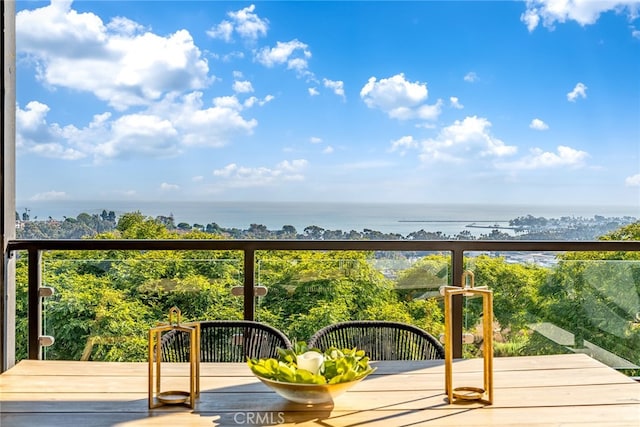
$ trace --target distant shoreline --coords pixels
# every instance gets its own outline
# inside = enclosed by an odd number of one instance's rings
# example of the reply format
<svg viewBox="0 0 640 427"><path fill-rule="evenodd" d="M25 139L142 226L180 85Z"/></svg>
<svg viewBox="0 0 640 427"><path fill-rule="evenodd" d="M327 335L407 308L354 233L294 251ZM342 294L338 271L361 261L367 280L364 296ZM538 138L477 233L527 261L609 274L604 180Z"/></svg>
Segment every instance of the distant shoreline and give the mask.
<svg viewBox="0 0 640 427"><path fill-rule="evenodd" d="M398 222L409 223L465 223L495 223L504 222L504 220L473 220L468 220L398 220Z"/></svg>
<svg viewBox="0 0 640 427"><path fill-rule="evenodd" d="M22 201L15 206L18 216L28 212L31 220L75 218L80 212L99 216L103 210L115 212L118 217L125 213L137 212L150 217L171 217L178 223L207 225L213 223L224 229L247 229L253 224L263 225L269 230L279 230L286 226L293 226L300 234L308 227L317 227L327 230L374 230L384 233L394 233L405 235L422 230L454 236L463 231L480 235L493 225L510 226L509 221L530 215L534 217L592 219L596 216L611 218L640 217L640 207L626 206L562 206L474 204L376 203L288 202L198 202L164 201L157 202L125 200L117 201ZM488 228L465 227L474 223L488 226ZM510 233L514 230L504 230Z"/></svg>

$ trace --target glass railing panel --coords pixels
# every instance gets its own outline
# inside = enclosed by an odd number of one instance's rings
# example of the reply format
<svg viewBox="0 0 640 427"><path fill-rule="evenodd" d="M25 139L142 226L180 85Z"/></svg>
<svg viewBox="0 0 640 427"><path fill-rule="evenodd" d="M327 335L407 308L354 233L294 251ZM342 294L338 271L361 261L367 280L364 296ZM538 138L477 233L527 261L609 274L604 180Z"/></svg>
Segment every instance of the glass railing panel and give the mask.
<svg viewBox="0 0 640 427"><path fill-rule="evenodd" d="M285 332L291 338L300 341L307 341L314 332L327 325L345 320L379 320L400 321L417 325L438 337L443 331L443 317L439 288L449 282L450 266L450 255L433 254L429 255L404 252L385 253L367 252L281 252L260 254L256 259L256 272L257 284L268 289L267 295L257 301L256 319L272 324Z"/></svg>
<svg viewBox="0 0 640 427"><path fill-rule="evenodd" d="M475 286L488 286L494 292L494 348L496 356L509 356L572 353L584 353L607 365L633 375L640 371L640 261L626 258L624 254L602 253L556 253L554 262L543 256L540 263L529 261L517 263L501 254L482 255L466 259L466 268L474 273ZM465 355L478 354L480 301L471 299L465 302L464 328L467 334L473 335L473 342L465 346ZM528 259L524 254L521 259Z"/></svg>
<svg viewBox="0 0 640 427"><path fill-rule="evenodd" d="M179 252L163 253L149 253L126 259L68 259L69 255L46 255L42 263L43 276L42 285L55 289L53 296L43 299L43 335L54 336L54 344L43 349L43 358L53 360L145 361L147 357L149 328L160 322L167 322L170 308L175 306L181 310L181 320L185 322L196 320L239 319L243 318L243 298L232 295L232 288L243 285L243 259L200 258L182 258ZM23 347L27 337L21 335L19 347ZM20 354L27 355L23 349Z"/></svg>
<svg viewBox="0 0 640 427"><path fill-rule="evenodd" d="M29 278L28 265L28 255L27 251L15 251L12 255L16 258L15 279L15 331L15 358L16 362L28 358L27 348L29 327L28 320L28 282Z"/></svg>

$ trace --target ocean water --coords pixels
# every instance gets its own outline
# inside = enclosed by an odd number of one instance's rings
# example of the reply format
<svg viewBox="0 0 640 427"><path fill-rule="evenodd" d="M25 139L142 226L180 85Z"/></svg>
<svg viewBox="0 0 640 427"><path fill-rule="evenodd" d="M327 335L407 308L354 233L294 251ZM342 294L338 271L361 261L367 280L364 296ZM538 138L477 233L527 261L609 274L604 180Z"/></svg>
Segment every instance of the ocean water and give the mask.
<svg viewBox="0 0 640 427"><path fill-rule="evenodd" d="M452 236L466 229L476 235L490 232L494 225L507 226L509 220L526 215L549 218L572 217L592 218L596 215L607 217L629 217L640 218L640 206L551 206L529 205L461 204L416 204L360 203L229 202L139 201L30 201L17 203L16 209L19 216L28 211L31 220L75 218L81 213L100 214L104 210L113 211L119 216L128 212L140 212L146 216L152 217L173 215L175 223L202 224L216 223L223 228L247 229L252 224L264 225L270 230L279 230L286 225L294 226L299 234L308 226L317 226L327 230L356 231L367 229L388 233L408 234L415 231L440 232ZM489 228L469 228L470 223Z"/></svg>

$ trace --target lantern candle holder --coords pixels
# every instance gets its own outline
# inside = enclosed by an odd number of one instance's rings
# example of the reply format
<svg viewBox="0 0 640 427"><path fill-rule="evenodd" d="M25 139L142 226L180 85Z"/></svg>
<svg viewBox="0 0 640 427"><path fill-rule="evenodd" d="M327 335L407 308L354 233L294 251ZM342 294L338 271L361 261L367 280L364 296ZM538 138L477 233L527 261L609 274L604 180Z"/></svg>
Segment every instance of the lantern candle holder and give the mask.
<svg viewBox="0 0 640 427"><path fill-rule="evenodd" d="M451 286L443 286L445 317L445 387L449 403L455 403L459 401L479 401L491 405L493 401L493 292L486 287L474 287L474 276L472 272L466 270L462 276L462 282L461 287ZM483 387L453 387L453 336L452 325L453 321L451 305L452 305L452 298L457 295L467 297L478 296L482 297L483 315L483 324L482 328L483 340L483 376L484 382Z"/></svg>
<svg viewBox="0 0 640 427"><path fill-rule="evenodd" d="M148 360L149 366L148 377L149 381L148 388L148 399L149 409L153 409L161 406L183 404L193 409L195 408L195 399L199 397L200 391L199 377L200 363L200 326L199 322L181 324L181 312L176 306L169 310L169 323L160 323L149 330L149 345ZM161 343L163 334L171 331L188 334L189 340L189 390L174 390L162 391L161 383L162 371L162 354Z"/></svg>

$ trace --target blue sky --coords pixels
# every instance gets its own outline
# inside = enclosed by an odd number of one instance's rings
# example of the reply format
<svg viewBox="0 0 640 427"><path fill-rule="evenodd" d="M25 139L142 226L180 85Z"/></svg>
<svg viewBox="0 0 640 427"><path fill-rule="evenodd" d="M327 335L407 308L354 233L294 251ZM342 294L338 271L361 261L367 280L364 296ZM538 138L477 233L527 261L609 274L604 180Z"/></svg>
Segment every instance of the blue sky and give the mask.
<svg viewBox="0 0 640 427"><path fill-rule="evenodd" d="M640 1L529 0L525 1L304 2L142 1L17 1L17 201L76 200L312 201L533 204L548 205L623 205L640 207Z"/></svg>

